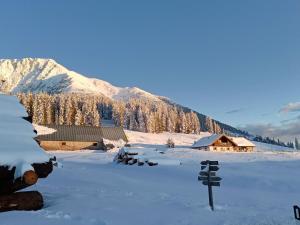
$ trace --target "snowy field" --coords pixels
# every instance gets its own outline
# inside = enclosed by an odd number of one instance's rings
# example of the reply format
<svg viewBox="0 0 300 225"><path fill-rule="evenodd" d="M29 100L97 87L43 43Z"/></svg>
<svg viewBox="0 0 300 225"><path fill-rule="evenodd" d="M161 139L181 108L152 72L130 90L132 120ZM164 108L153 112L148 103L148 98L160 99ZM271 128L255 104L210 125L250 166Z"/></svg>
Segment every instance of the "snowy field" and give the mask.
<svg viewBox="0 0 300 225"><path fill-rule="evenodd" d="M126 132L131 142L135 147L157 147L166 153L161 155L161 162L180 161L183 165L163 163L155 167L144 166L140 167L112 163L116 151L111 151L107 153L95 151L59 152L50 152L57 156L63 167L57 169L46 179L42 180L34 187L28 189L36 189L43 193L45 200L45 208L36 212L9 212L0 214L0 225L17 225L78 224L87 225L91 224L104 225L200 225L281 225L298 224L293 218L292 209L293 204L300 204L300 152L270 151L260 151L252 153L225 153L207 152L189 149L183 146L191 144L200 137L195 135L163 134L146 134L135 132ZM207 188L197 181L197 176L200 169L199 162L207 159L220 161L220 169L217 173L222 177L221 186L213 189L216 209L213 213L208 207ZM169 137L173 138L178 147L174 149L165 149L164 144Z"/></svg>

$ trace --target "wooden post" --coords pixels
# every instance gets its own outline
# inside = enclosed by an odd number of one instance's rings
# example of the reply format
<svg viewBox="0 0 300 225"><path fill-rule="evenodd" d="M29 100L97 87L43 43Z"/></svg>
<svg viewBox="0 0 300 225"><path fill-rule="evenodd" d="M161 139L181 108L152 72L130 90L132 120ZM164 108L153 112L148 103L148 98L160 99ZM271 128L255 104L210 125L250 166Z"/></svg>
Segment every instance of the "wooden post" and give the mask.
<svg viewBox="0 0 300 225"><path fill-rule="evenodd" d="M211 185L208 185L209 200L209 204L210 206L212 211L214 211L213 197L212 193L212 189Z"/></svg>
<svg viewBox="0 0 300 225"><path fill-rule="evenodd" d="M210 168L208 165L208 188L209 200L209 204L211 208L212 211L214 211L213 197L212 188L210 181L211 180L210 177L211 177L210 172Z"/></svg>

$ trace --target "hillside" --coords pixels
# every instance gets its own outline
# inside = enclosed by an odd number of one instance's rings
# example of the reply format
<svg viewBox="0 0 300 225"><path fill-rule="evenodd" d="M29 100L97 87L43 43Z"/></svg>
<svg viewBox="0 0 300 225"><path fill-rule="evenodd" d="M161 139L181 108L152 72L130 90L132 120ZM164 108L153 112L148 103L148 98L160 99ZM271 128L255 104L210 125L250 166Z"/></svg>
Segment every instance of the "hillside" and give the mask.
<svg viewBox="0 0 300 225"><path fill-rule="evenodd" d="M95 94L103 96L115 101L115 100L127 102L131 99L140 99L153 102L159 102L178 107L178 110L191 111L191 109L177 104L168 99L168 98L155 95L135 87L117 87L105 81L84 76L68 69L51 59L29 58L22 59L0 59L0 91L7 93L32 92L34 93L45 92L52 94L59 93L74 93ZM211 123L216 123L220 128L218 129L233 133L243 135L247 135L246 133L231 126L212 119L198 112L197 113L202 131L211 131L212 126Z"/></svg>
<svg viewBox="0 0 300 225"><path fill-rule="evenodd" d="M153 146L157 147L164 148L166 144L168 139L170 138L174 141L176 148L189 148L196 141L203 137L211 135L211 133L207 132L202 132L199 134L183 134L166 132L158 134L149 134L141 132L126 130L126 134L129 140L129 142L135 146ZM255 151L258 152L293 152L298 155L300 152L294 149L288 147L282 146L253 141L256 146Z"/></svg>

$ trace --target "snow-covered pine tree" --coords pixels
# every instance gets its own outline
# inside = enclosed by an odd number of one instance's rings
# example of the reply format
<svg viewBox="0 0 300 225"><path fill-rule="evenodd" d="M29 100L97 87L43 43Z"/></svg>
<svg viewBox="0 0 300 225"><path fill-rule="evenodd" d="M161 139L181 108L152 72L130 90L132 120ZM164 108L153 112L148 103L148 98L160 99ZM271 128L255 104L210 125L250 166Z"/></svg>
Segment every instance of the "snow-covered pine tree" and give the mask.
<svg viewBox="0 0 300 225"><path fill-rule="evenodd" d="M99 112L97 106L97 101L95 96L94 95L91 108L92 112L93 120L92 126L99 126L100 124L100 117Z"/></svg>
<svg viewBox="0 0 300 225"><path fill-rule="evenodd" d="M206 129L208 132L213 133L214 132L212 120L211 118L207 116L205 119L205 123Z"/></svg>
<svg viewBox="0 0 300 225"><path fill-rule="evenodd" d="M192 133L196 134L199 134L200 132L200 124L199 119L196 113L195 112L191 112L191 119L192 123L191 123L192 125L192 129L191 127Z"/></svg>
<svg viewBox="0 0 300 225"><path fill-rule="evenodd" d="M53 96L49 95L48 94L45 102L46 114L46 124L54 124L55 122L55 113L53 105L54 104L53 101Z"/></svg>
<svg viewBox="0 0 300 225"><path fill-rule="evenodd" d="M300 147L299 142L297 138L295 138L295 149L300 150Z"/></svg>
<svg viewBox="0 0 300 225"><path fill-rule="evenodd" d="M146 126L144 116L144 114L140 105L137 110L137 114L138 130L141 132L146 132Z"/></svg>
<svg viewBox="0 0 300 225"><path fill-rule="evenodd" d="M187 131L187 121L185 113L181 110L179 114L179 133L186 133Z"/></svg>
<svg viewBox="0 0 300 225"><path fill-rule="evenodd" d="M57 123L60 125L66 124L65 123L65 113L66 107L65 102L66 100L64 95L62 94L60 94L58 98L59 99L58 104L59 104L58 107L59 107L58 114L58 119Z"/></svg>
<svg viewBox="0 0 300 225"><path fill-rule="evenodd" d="M74 124L78 126L83 125L84 125L84 119L81 109L80 110L77 106L75 109L75 120Z"/></svg>
<svg viewBox="0 0 300 225"><path fill-rule="evenodd" d="M67 96L65 104L66 109L65 110L65 116L64 123L67 125L71 125L75 124L75 118L76 112L75 103L72 97L73 96Z"/></svg>

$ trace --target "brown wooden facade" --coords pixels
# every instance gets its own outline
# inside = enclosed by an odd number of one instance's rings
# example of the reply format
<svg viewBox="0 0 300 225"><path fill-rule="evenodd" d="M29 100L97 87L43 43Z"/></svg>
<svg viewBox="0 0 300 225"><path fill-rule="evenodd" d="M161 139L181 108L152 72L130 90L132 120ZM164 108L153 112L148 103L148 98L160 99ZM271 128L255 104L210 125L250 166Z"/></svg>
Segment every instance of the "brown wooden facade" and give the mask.
<svg viewBox="0 0 300 225"><path fill-rule="evenodd" d="M86 149L93 150L105 150L105 146L104 146L103 142L90 142L72 141L39 141L40 146L45 150L66 150L70 151Z"/></svg>

